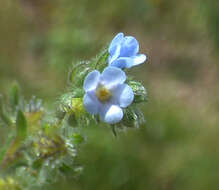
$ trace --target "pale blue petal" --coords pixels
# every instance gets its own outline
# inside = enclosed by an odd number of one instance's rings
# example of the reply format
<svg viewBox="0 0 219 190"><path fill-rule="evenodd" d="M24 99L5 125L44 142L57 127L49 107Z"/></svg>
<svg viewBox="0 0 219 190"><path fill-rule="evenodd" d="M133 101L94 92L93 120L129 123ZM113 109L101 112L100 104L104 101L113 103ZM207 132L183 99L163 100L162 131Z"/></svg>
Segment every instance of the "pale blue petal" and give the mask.
<svg viewBox="0 0 219 190"><path fill-rule="evenodd" d="M122 43L122 48L120 52L120 57L128 57L133 56L137 54L139 50L139 44L138 42L134 37L130 36L126 36Z"/></svg>
<svg viewBox="0 0 219 190"><path fill-rule="evenodd" d="M133 61L131 58L127 57L121 57L117 59L112 62L110 66L118 67L119 68L123 69L124 68L128 68L129 65L131 65L132 67Z"/></svg>
<svg viewBox="0 0 219 190"><path fill-rule="evenodd" d="M100 78L101 83L106 86L115 86L115 85L124 83L126 79L126 75L125 72L118 68L109 66L110 67L105 68Z"/></svg>
<svg viewBox="0 0 219 190"><path fill-rule="evenodd" d="M109 63L110 64L119 57L121 48L121 45L119 44L116 46L112 47L113 51L113 52L111 55L110 53L109 60L108 59Z"/></svg>
<svg viewBox="0 0 219 190"><path fill-rule="evenodd" d="M135 66L141 64L145 62L147 58L146 55L142 54L139 54L135 56L130 57L133 59L133 63L132 66Z"/></svg>
<svg viewBox="0 0 219 190"><path fill-rule="evenodd" d="M118 33L114 38L111 43L109 47L109 51L110 55L113 55L115 52L115 46L119 45L123 40L124 38L124 34L122 33Z"/></svg>
<svg viewBox="0 0 219 190"><path fill-rule="evenodd" d="M118 102L117 103L120 107L124 108L128 106L133 102L134 98L134 94L132 89L129 85L125 84L122 84L120 85L116 88L114 89L113 96L114 102Z"/></svg>
<svg viewBox="0 0 219 190"><path fill-rule="evenodd" d="M97 114L99 109L100 104L99 103L94 93L95 92L89 92L85 94L83 101L84 101L84 105L87 111L92 114Z"/></svg>
<svg viewBox="0 0 219 190"><path fill-rule="evenodd" d="M121 57L112 62L111 65L112 66L120 68L130 68L137 65L144 63L146 60L146 55L142 54L139 54L139 55L128 57Z"/></svg>
<svg viewBox="0 0 219 190"><path fill-rule="evenodd" d="M85 79L83 87L85 91L88 91L96 89L97 86L99 82L100 75L99 71L95 70L91 72L90 72Z"/></svg>
<svg viewBox="0 0 219 190"><path fill-rule="evenodd" d="M122 120L123 116L123 112L121 108L118 106L114 105L108 106L110 105L103 107L102 108L100 115L101 120L107 123L112 124L118 123L118 122Z"/></svg>

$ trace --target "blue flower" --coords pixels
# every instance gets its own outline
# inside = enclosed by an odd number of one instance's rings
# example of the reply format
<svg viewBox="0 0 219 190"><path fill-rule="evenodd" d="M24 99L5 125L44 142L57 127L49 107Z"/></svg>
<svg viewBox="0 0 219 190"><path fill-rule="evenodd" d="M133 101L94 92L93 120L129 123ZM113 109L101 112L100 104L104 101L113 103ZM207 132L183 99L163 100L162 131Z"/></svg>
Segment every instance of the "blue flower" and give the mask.
<svg viewBox="0 0 219 190"><path fill-rule="evenodd" d="M114 124L120 121L123 117L123 113L122 108L129 106L133 102L134 96L133 91L131 87L124 83L126 80L126 75L121 69L114 67L106 67L101 75L99 71L95 70L88 74L85 79L83 87L85 91L84 100L84 104L87 111L92 114L99 114L101 120L105 122L110 124Z"/></svg>
<svg viewBox="0 0 219 190"><path fill-rule="evenodd" d="M139 44L137 40L134 37L130 36L125 36L125 38L123 33L120 33L115 36L110 45L108 50L110 55L108 61L110 66L113 66L121 68L130 68L137 65L141 64L146 61L146 55L142 54L138 54L139 50Z"/></svg>

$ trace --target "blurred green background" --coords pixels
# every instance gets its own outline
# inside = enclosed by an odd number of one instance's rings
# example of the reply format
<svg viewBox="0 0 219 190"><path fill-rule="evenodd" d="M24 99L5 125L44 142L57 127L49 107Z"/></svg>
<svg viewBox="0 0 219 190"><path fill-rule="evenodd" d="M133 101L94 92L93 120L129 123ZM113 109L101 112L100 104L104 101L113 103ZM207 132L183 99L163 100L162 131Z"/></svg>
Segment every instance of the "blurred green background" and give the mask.
<svg viewBox="0 0 219 190"><path fill-rule="evenodd" d="M219 0L186 0L182 1L170 0L79 0L2 0L0 8L0 93L6 94L10 85L14 80L18 81L26 98L30 98L33 94L45 100L47 106L52 107L52 103L65 91L68 71L74 61L90 59L98 53L102 47L109 43L118 32L123 32L127 35L135 36L140 43L140 52L148 55L148 62L129 71L138 80L143 82L148 91L149 99L148 103L142 105L146 119L146 124L139 129L131 129L119 134L119 138L115 139L109 129L93 126L85 130L87 141L80 149L79 159L84 168L83 174L75 180L56 184L54 189L97 190L177 190L197 190L218 190L219 168L219 137L219 116L219 74L218 56L219 44Z"/></svg>

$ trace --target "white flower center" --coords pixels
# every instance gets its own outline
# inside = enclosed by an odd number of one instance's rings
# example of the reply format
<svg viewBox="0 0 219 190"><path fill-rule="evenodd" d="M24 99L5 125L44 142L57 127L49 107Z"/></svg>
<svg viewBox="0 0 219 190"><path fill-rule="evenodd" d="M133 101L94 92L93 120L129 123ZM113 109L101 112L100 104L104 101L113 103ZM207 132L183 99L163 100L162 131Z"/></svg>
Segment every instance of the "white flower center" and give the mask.
<svg viewBox="0 0 219 190"><path fill-rule="evenodd" d="M109 89L108 89L103 85L99 85L97 89L96 90L96 95L100 101L104 102L109 100L110 99L112 95Z"/></svg>

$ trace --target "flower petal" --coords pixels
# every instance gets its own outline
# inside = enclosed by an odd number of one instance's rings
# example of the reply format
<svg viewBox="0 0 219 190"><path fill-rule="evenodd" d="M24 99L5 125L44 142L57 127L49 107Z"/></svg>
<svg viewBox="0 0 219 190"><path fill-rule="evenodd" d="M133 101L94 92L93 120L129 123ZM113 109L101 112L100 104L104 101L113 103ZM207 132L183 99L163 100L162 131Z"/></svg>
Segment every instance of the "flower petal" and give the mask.
<svg viewBox="0 0 219 190"><path fill-rule="evenodd" d="M123 113L122 109L118 106L114 105L110 105L102 107L101 113L100 114L101 120L107 123L112 124L118 123L123 117Z"/></svg>
<svg viewBox="0 0 219 190"><path fill-rule="evenodd" d="M111 66L117 67L123 69L124 68L128 68L128 65L132 65L133 64L133 60L128 57L121 57L113 61L110 65Z"/></svg>
<svg viewBox="0 0 219 190"><path fill-rule="evenodd" d="M114 102L117 102L120 107L124 108L128 106L133 102L134 98L134 94L132 89L129 85L125 84L122 84L120 85L116 88L114 89L113 96Z"/></svg>
<svg viewBox="0 0 219 190"><path fill-rule="evenodd" d="M130 68L137 65L141 64L146 61L146 55L142 54L139 54L139 55L128 57L121 57L115 60L111 63L111 67L112 66L120 68Z"/></svg>
<svg viewBox="0 0 219 190"><path fill-rule="evenodd" d="M94 90L97 86L99 82L100 75L99 71L95 70L91 72L90 72L85 79L83 87L86 92L92 90Z"/></svg>
<svg viewBox="0 0 219 190"><path fill-rule="evenodd" d="M147 58L146 55L142 54L139 54L135 56L130 57L133 59L133 63L131 67L134 66L141 64L145 62Z"/></svg>
<svg viewBox="0 0 219 190"><path fill-rule="evenodd" d="M109 57L108 61L109 63L110 64L119 57L121 48L121 46L119 43L117 46L113 46L112 49L113 53L110 54Z"/></svg>
<svg viewBox="0 0 219 190"><path fill-rule="evenodd" d="M124 83L126 79L126 75L125 72L118 68L109 66L110 67L105 68L100 78L101 83L106 86L115 86L115 85Z"/></svg>
<svg viewBox="0 0 219 190"><path fill-rule="evenodd" d="M87 111L92 114L97 114L99 109L99 102L98 102L96 97L94 93L95 92L89 92L85 94L83 101L84 101L84 105Z"/></svg>
<svg viewBox="0 0 219 190"><path fill-rule="evenodd" d="M126 36L121 45L122 47L121 51L120 52L120 57L128 57L133 56L137 54L139 50L139 44L138 42L134 37L130 36Z"/></svg>
<svg viewBox="0 0 219 190"><path fill-rule="evenodd" d="M115 46L119 45L122 41L124 38L124 34L122 33L118 33L114 38L111 43L109 47L109 52L112 56L115 52L115 48L116 50Z"/></svg>

